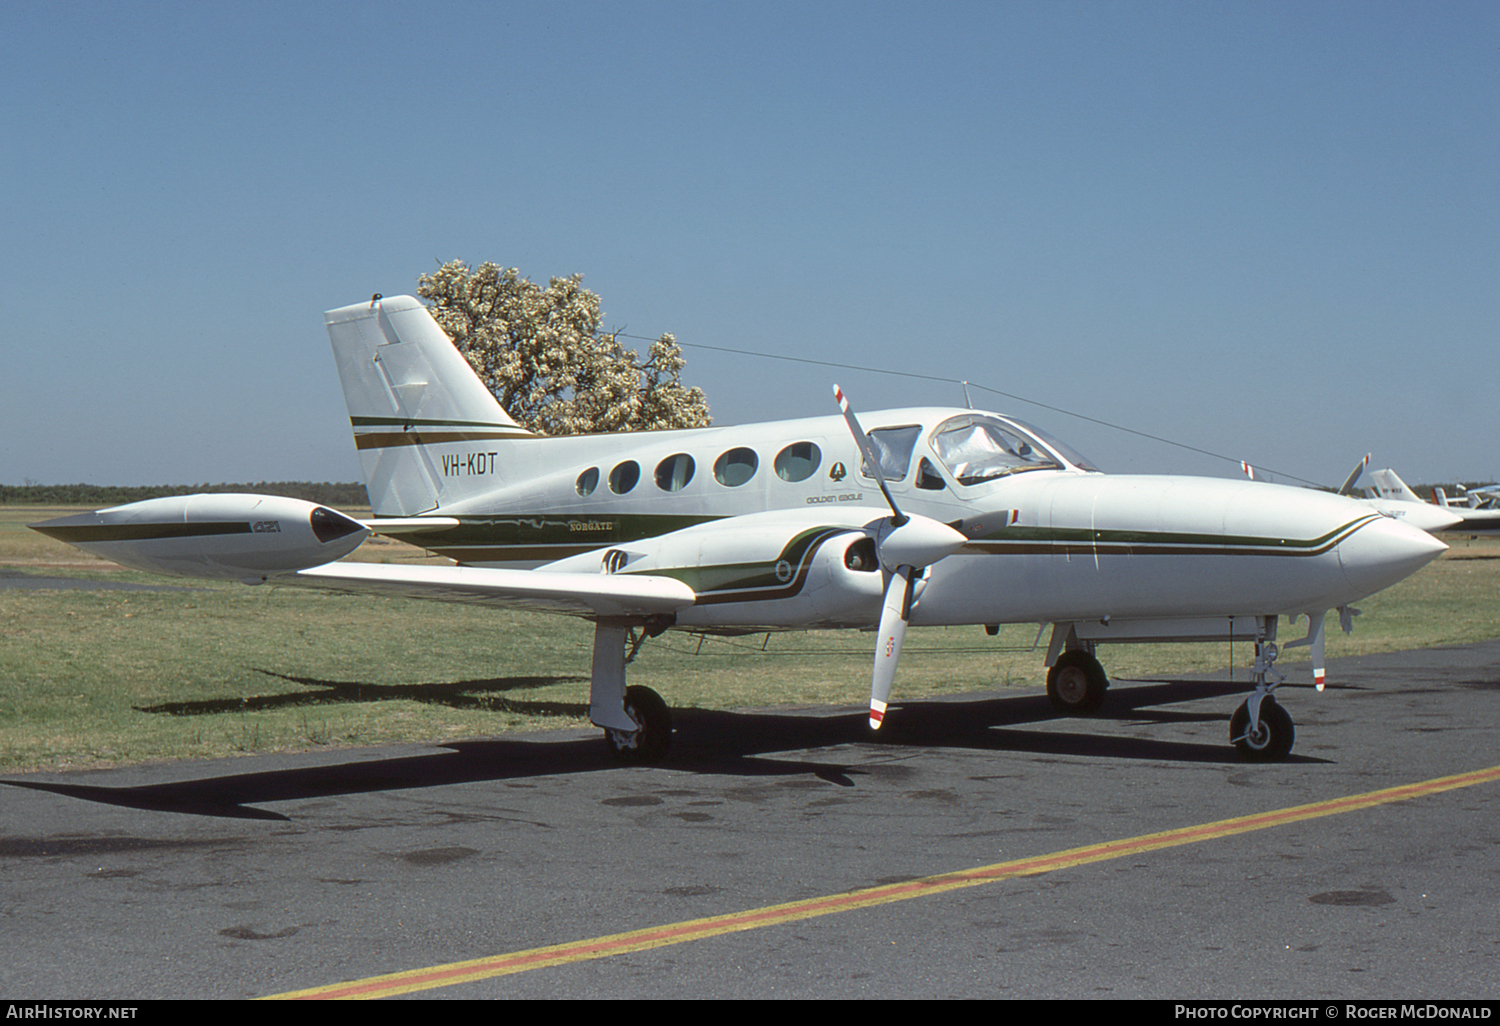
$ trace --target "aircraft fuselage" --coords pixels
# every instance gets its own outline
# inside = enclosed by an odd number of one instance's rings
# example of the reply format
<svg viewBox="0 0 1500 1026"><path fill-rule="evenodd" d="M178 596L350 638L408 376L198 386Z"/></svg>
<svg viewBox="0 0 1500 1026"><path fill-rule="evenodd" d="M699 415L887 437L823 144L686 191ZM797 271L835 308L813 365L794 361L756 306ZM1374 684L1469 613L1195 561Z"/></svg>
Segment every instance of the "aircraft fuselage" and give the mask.
<svg viewBox="0 0 1500 1026"><path fill-rule="evenodd" d="M888 485L902 510L954 526L969 540L961 550L932 566L919 582L911 623L929 625L1308 613L1344 605L1402 579L1442 546L1355 501L1327 493L1235 479L1103 474L1080 466L1077 455L1014 419L962 409L919 408L865 413L862 423L872 438L889 439ZM435 513L460 520L458 528L405 537L465 565L678 575L700 595L699 604L675 617L678 627L868 626L878 613L882 575L848 567L848 549L891 513L840 417L832 416L755 425L622 435L441 442L412 437L433 455L429 479ZM985 449L1001 436L1017 441L1032 463ZM975 456L996 461L973 475Z"/></svg>

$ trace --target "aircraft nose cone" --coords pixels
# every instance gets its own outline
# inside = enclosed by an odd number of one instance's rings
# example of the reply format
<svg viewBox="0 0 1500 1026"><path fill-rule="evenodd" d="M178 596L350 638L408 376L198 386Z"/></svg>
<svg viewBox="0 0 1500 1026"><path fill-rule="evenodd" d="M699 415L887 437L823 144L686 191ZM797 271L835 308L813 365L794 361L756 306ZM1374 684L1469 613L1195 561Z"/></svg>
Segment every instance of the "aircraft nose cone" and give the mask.
<svg viewBox="0 0 1500 1026"><path fill-rule="evenodd" d="M1383 515L1360 528L1338 545L1339 558L1346 578L1361 596L1369 595L1388 587L1409 576L1439 556L1448 547L1427 532Z"/></svg>

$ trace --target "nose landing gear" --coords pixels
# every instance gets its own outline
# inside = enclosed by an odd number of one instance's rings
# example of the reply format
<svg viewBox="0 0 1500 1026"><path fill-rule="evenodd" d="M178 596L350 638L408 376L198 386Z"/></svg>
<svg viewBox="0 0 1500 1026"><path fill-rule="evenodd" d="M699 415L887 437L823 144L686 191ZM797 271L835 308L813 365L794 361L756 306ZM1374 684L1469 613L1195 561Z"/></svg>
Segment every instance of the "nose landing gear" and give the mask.
<svg viewBox="0 0 1500 1026"><path fill-rule="evenodd" d="M1295 733L1292 717L1274 700L1273 691L1286 678L1271 668L1279 654L1275 640L1277 617L1264 617L1257 638L1254 671L1256 684L1254 692L1232 715L1230 721L1230 740L1244 759L1252 761L1280 761L1288 755L1294 743Z"/></svg>

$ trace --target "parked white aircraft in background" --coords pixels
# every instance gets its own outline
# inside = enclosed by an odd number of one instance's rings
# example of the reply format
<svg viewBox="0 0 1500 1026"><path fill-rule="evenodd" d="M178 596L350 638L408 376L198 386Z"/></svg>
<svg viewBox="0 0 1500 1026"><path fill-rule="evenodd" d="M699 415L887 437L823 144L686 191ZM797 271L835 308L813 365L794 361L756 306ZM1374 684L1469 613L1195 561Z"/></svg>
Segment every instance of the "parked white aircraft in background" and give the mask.
<svg viewBox="0 0 1500 1026"><path fill-rule="evenodd" d="M1368 466L1371 457L1368 453L1349 476L1339 490L1339 494L1348 495L1368 504L1381 512L1427 532L1435 533L1456 528L1464 521L1455 511L1446 508L1446 500L1441 506L1423 501L1390 469L1371 472L1372 493L1362 498L1355 492L1355 483Z"/></svg>
<svg viewBox="0 0 1500 1026"><path fill-rule="evenodd" d="M1104 475L1069 448L1020 420L968 409L922 408L868 412L863 431L840 396L845 415L732 427L552 438L531 435L508 417L417 299L379 297L325 315L375 516L363 523L327 508L281 497L215 494L157 499L36 524L37 530L126 565L164 573L538 609L583 617L595 623L590 715L621 758L650 761L666 752L671 729L668 707L651 690L625 686L626 645L669 629L720 634L841 627L878 630L870 703L871 727L881 725L907 625L1050 623L1048 695L1065 712L1096 710L1109 683L1093 649L1101 643L1243 637L1256 641L1255 691L1231 718L1231 740L1247 758L1281 758L1293 746L1293 723L1274 698L1277 620L1306 615L1313 673L1322 687L1325 614L1337 608L1347 631L1354 601L1407 577L1446 548L1430 536L1344 496L1228 479ZM336 562L372 532L393 535L452 558L456 565L435 567Z"/></svg>
<svg viewBox="0 0 1500 1026"><path fill-rule="evenodd" d="M1457 488L1462 502L1450 503L1442 488L1435 489L1435 495L1444 510L1459 517L1462 524L1453 530L1472 533L1500 531L1500 486L1488 486L1466 490L1460 484Z"/></svg>
<svg viewBox="0 0 1500 1026"><path fill-rule="evenodd" d="M1491 509L1500 507L1500 485L1492 484L1467 489L1462 485L1457 485L1456 488L1461 504L1476 508Z"/></svg>

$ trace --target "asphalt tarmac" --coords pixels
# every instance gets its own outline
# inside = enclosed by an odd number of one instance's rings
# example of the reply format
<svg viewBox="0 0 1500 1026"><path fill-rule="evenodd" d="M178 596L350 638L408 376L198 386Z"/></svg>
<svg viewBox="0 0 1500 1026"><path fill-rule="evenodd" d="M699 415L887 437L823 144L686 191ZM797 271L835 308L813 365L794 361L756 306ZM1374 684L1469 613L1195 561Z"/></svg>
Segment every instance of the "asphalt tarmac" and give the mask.
<svg viewBox="0 0 1500 1026"><path fill-rule="evenodd" d="M1285 686L1277 695L1297 723L1298 743L1286 763L1245 764L1227 744L1227 721L1246 686L1218 681L1115 682L1100 717L1057 719L1041 694L972 694L894 706L878 742L868 737L862 709L722 713L677 709L673 756L660 768L613 766L593 731L5 778L0 789L0 995L21 999L249 998L290 994L470 998L812 998L1497 999L1500 991L1500 641L1332 662L1327 692Z"/></svg>

